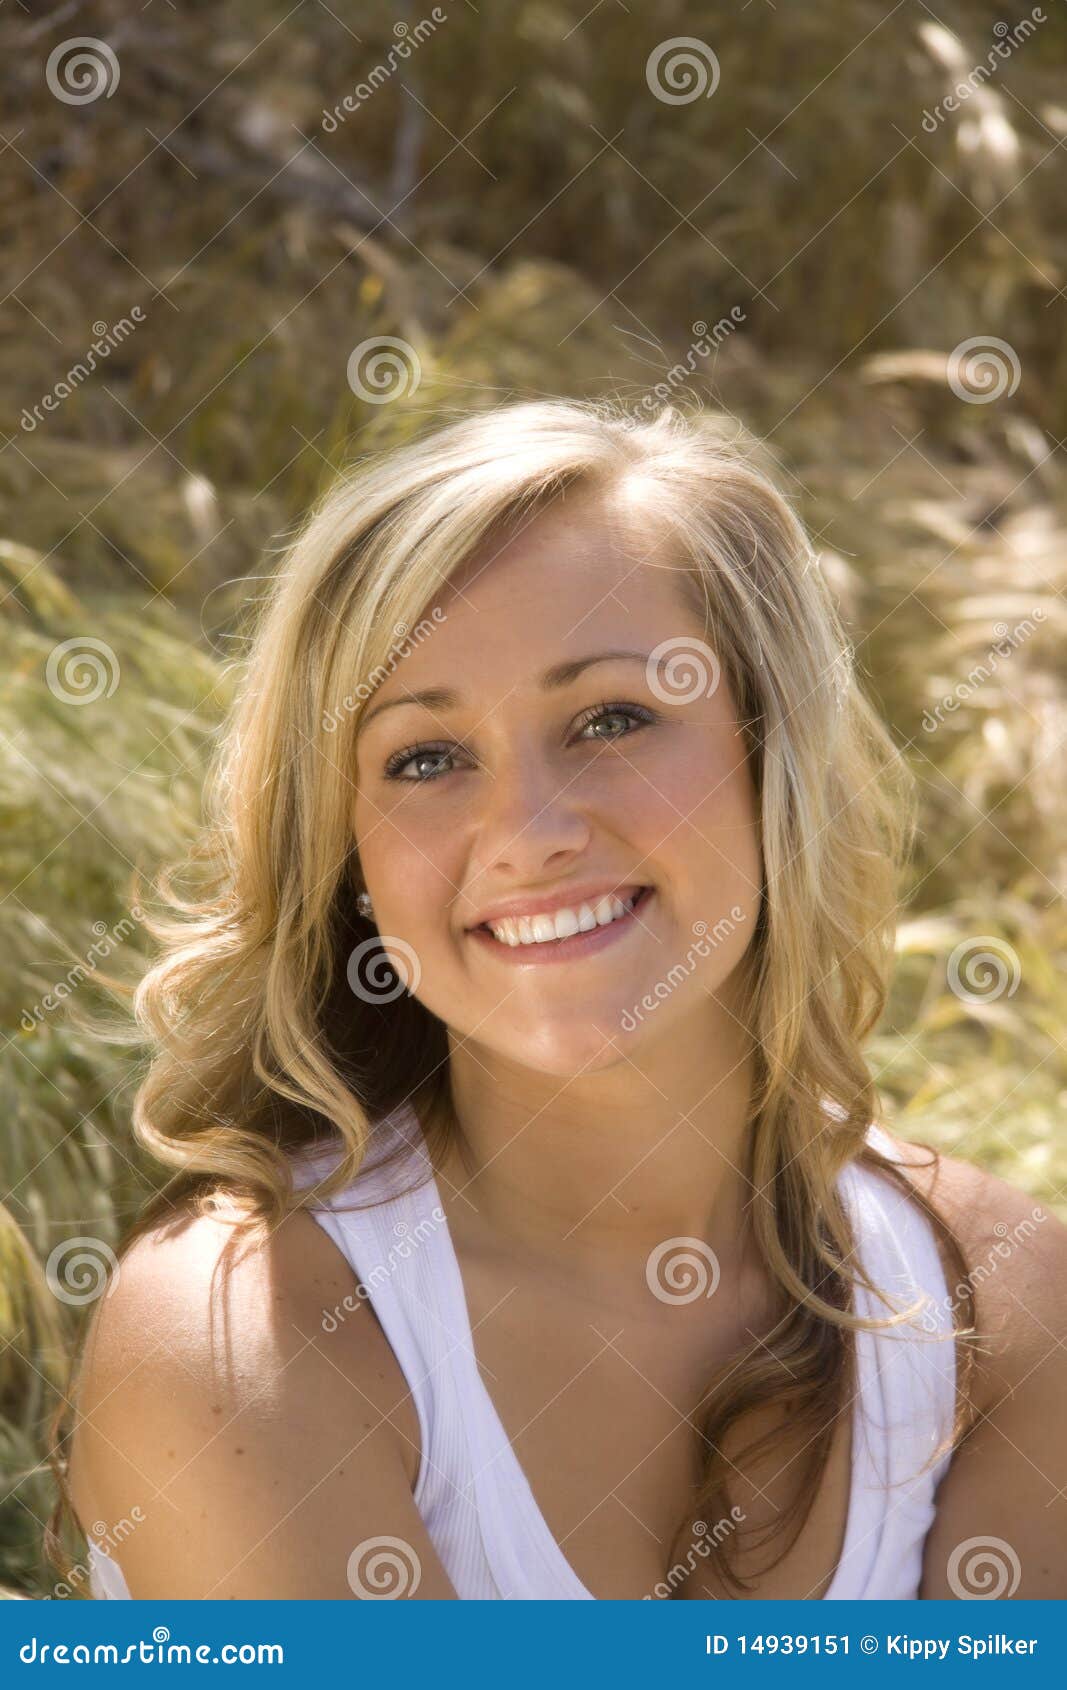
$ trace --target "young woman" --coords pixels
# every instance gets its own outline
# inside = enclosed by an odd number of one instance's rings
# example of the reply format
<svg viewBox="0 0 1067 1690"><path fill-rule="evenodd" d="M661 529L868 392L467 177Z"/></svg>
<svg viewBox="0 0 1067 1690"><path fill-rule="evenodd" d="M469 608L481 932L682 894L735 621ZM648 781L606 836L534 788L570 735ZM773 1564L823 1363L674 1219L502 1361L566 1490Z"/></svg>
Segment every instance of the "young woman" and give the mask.
<svg viewBox="0 0 1067 1690"><path fill-rule="evenodd" d="M165 949L140 986L135 1009L157 1052L134 1110L137 1136L173 1175L141 1218L95 1311L78 1378L68 1495L90 1543L94 1594L143 1598L861 1598L1067 1595L1065 1228L1010 1185L883 1132L860 1044L881 1011L890 960L895 868L907 834L907 780L888 737L861 696L807 537L742 429L722 416L632 418L603 403L516 403L459 421L343 475L308 519L277 577L216 766L196 886L152 926Z"/></svg>

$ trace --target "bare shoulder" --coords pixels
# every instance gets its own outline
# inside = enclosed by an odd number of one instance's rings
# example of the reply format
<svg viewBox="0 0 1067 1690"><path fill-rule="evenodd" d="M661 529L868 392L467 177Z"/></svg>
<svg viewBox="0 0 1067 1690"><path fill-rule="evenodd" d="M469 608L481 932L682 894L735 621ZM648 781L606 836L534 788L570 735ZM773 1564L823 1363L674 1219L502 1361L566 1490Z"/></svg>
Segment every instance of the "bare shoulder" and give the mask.
<svg viewBox="0 0 1067 1690"><path fill-rule="evenodd" d="M343 1254L307 1210L295 1210L273 1229L232 1214L177 1213L145 1233L124 1252L94 1312L77 1379L70 1470L71 1495L81 1523L125 1521L117 1559L134 1597L354 1597L348 1562L361 1538L391 1533L409 1543L425 1595L451 1594L413 1504L412 1487L420 1459L417 1417L395 1357Z"/></svg>
<svg viewBox="0 0 1067 1690"><path fill-rule="evenodd" d="M238 1209L197 1215L184 1208L146 1232L124 1251L96 1308L85 1347L81 1389L128 1396L142 1375L169 1376L176 1382L210 1377L270 1412L287 1387L282 1376L297 1377L323 1351L326 1334L338 1338L327 1352L331 1363L372 1393L379 1370L396 1369L389 1384L403 1379L369 1304L361 1298L348 1262L306 1209L292 1212L276 1229L246 1219ZM341 1321L330 1312L341 1308Z"/></svg>
<svg viewBox="0 0 1067 1690"><path fill-rule="evenodd" d="M1048 1208L1014 1186L959 1159L942 1155L934 1162L927 1147L895 1140L910 1179L954 1231L966 1265L966 1280L974 1292L978 1333L973 1424L956 1449L937 1491L934 1521L925 1540L921 1599L1058 1599L1067 1598L1067 1437L1061 1406L1067 1391L1067 1229ZM957 1276L945 1266L949 1295L957 1296Z"/></svg>
<svg viewBox="0 0 1067 1690"><path fill-rule="evenodd" d="M982 1407L1011 1390L1067 1336L1067 1228L1047 1206L1015 1186L965 1160L940 1153L935 1158L928 1146L893 1138L909 1180L956 1234L966 1266L966 1281L974 1296L977 1326L981 1335L979 1376ZM949 1295L957 1295L958 1271L943 1253Z"/></svg>

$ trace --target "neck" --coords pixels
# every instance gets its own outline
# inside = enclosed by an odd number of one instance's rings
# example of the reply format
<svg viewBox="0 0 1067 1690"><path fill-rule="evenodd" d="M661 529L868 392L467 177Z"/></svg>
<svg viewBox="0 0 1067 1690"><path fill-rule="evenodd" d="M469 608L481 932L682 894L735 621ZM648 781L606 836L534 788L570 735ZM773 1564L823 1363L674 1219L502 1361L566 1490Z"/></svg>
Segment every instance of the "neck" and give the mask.
<svg viewBox="0 0 1067 1690"><path fill-rule="evenodd" d="M607 1069L567 1078L523 1068L469 1042L452 1047L451 1085L459 1132L439 1168L460 1226L482 1245L597 1277L633 1263L667 1240L696 1238L711 1246L724 1269L741 1269L747 1207L758 1199L745 1176L754 1067L751 1042L733 1014L707 999L688 1023L673 1026L659 1045L643 1044L639 1059L622 1058Z"/></svg>

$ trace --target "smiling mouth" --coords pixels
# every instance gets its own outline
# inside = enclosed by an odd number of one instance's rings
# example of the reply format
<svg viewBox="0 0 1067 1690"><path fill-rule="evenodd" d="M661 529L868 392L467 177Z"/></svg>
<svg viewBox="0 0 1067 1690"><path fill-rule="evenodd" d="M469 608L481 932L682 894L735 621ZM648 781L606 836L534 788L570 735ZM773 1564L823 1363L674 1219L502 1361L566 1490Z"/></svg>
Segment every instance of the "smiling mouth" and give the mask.
<svg viewBox="0 0 1067 1690"><path fill-rule="evenodd" d="M528 954L588 949L591 938L608 930L629 925L635 913L652 894L652 887L642 885L624 898L610 893L567 910L481 924L470 930L471 935L491 944L493 948Z"/></svg>

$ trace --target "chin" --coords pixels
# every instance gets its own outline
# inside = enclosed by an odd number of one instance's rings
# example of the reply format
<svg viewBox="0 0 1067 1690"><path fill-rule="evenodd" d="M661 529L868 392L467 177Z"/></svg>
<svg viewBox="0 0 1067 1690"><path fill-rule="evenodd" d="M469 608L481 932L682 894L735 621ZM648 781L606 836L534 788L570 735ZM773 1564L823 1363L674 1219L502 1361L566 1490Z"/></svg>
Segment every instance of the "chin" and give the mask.
<svg viewBox="0 0 1067 1690"><path fill-rule="evenodd" d="M519 1047L513 1051L516 1059L531 1067L564 1080L605 1071L625 1061L624 1051L629 1042L619 1029L619 1015L614 1009L603 1017L557 1028L545 1026L527 1031L516 1039Z"/></svg>

